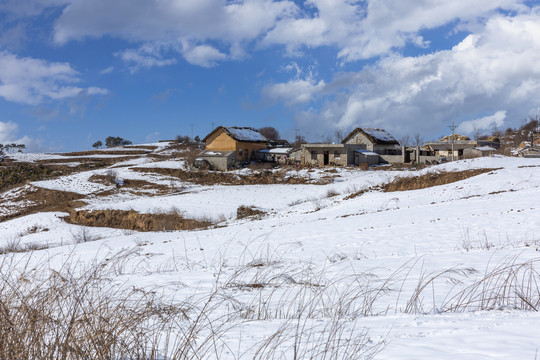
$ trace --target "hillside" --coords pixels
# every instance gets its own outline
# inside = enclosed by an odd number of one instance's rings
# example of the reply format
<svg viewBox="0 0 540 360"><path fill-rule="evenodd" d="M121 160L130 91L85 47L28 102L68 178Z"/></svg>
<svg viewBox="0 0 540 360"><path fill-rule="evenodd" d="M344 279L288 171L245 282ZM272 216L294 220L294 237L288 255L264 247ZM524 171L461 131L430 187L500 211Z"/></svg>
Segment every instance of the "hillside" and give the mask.
<svg viewBox="0 0 540 360"><path fill-rule="evenodd" d="M535 359L539 348L540 268L540 159L500 157L470 159L418 169L362 171L358 169L241 169L224 174L190 171L184 164L185 151L161 143L107 151L53 155L16 153L9 158L9 167L21 162L46 168L62 166L64 171L4 187L0 202L1 304L13 304L10 322L19 319L22 330L32 319L21 314L20 299L34 305L52 297L35 290L67 289L51 303L70 316L50 326L61 328L77 325L61 332L67 341L84 343L90 322L94 335L107 337L95 329L115 323L115 337L146 344L144 348L128 347L139 354L155 349L150 357L244 359L336 358L415 359ZM31 344L30 337L22 331L18 342ZM98 324L98 314L113 320ZM1 328L9 315L0 315ZM124 327L128 317L137 323ZM95 355L92 344L85 351Z"/></svg>

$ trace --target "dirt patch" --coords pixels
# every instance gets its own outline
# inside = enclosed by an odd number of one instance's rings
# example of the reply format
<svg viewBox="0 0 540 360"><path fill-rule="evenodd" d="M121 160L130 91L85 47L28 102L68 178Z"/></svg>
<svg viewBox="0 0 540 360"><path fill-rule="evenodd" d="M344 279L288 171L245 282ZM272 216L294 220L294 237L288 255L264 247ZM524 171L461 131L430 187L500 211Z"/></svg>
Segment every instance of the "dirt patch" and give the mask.
<svg viewBox="0 0 540 360"><path fill-rule="evenodd" d="M213 224L208 221L201 221L193 219L187 219L176 213L160 214L142 214L132 210L128 211L116 210L96 210L94 211L82 210L72 211L69 216L64 219L71 224L98 227L106 227L133 230L146 232L151 231L188 230L207 228Z"/></svg>
<svg viewBox="0 0 540 360"><path fill-rule="evenodd" d="M399 177L391 182L384 185L380 188L385 192L404 191L411 190L422 189L446 184L464 180L471 177L496 170L498 169L487 168L489 169L474 169L455 172L447 172L429 173L424 175L411 177Z"/></svg>
<svg viewBox="0 0 540 360"><path fill-rule="evenodd" d="M80 169L66 166L51 166L39 165L28 163L21 163L18 162L14 163L10 163L5 166L0 167L0 191L5 191L9 189L26 183L32 181L36 181L50 179L55 177L68 175L79 170Z"/></svg>
<svg viewBox="0 0 540 360"><path fill-rule="evenodd" d="M158 148L157 146L149 145L127 145L123 147L127 149L143 149L153 151L157 149Z"/></svg>
<svg viewBox="0 0 540 360"><path fill-rule="evenodd" d="M388 183L379 186L375 186L354 192L344 198L345 201L360 196L369 191L378 191L389 192L413 190L422 189L452 183L485 173L491 172L499 168L488 168L486 169L475 169L456 172L447 172L429 173L424 175L411 177L399 177Z"/></svg>
<svg viewBox="0 0 540 360"><path fill-rule="evenodd" d="M82 164L76 167L97 168L113 165L119 162L121 162L134 159L134 156L120 156L122 157L106 158L96 158L98 157L90 158L79 158L75 157L62 159L52 159L40 160L35 163L43 165L54 164L77 163Z"/></svg>
<svg viewBox="0 0 540 360"><path fill-rule="evenodd" d="M0 217L0 222L19 217L42 212L53 212L57 211L62 212L69 212L78 207L86 205L85 201L81 201L84 197L84 195L68 192L58 191L41 188L36 188L32 187L26 191L22 192L18 198L10 199L11 202L20 202L27 205L20 206L12 211L10 214Z"/></svg>
<svg viewBox="0 0 540 360"><path fill-rule="evenodd" d="M149 182L145 180L131 179L125 179L119 180L116 176L114 172L108 174L100 175L95 174L90 177L89 181L110 186L114 186L118 189L128 190L132 193L148 196L149 192L153 192L153 195L164 195L180 191L176 188L172 188L166 185Z"/></svg>
<svg viewBox="0 0 540 360"><path fill-rule="evenodd" d="M261 218L265 213L265 212L256 208L242 205L238 207L237 212L237 219L241 219L249 217L257 218Z"/></svg>
<svg viewBox="0 0 540 360"><path fill-rule="evenodd" d="M250 175L239 175L221 172L201 171L186 171L179 169L151 168L134 168L131 170L146 173L154 173L174 177L184 181L202 185L212 185L216 184L237 185L275 184L303 184L308 183L306 178L293 176L291 177L286 177L284 172L261 171ZM322 183L328 183L326 180ZM309 182L311 185L314 182Z"/></svg>
<svg viewBox="0 0 540 360"><path fill-rule="evenodd" d="M100 150L95 150L75 152L65 153L58 153L57 155L69 157L85 156L96 155L142 155L147 154L151 151L142 149L138 147L133 150L116 150L112 151Z"/></svg>

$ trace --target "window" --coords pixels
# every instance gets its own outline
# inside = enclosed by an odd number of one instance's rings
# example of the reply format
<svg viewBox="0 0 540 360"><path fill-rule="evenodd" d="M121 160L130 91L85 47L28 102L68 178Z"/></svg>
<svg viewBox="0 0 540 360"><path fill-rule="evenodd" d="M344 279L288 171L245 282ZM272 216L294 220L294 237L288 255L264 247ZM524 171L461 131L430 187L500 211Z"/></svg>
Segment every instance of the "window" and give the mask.
<svg viewBox="0 0 540 360"><path fill-rule="evenodd" d="M242 149L240 149L242 148L238 149L238 155L241 156L242 156Z"/></svg>
<svg viewBox="0 0 540 360"><path fill-rule="evenodd" d="M335 150L337 151L334 151L334 159L340 159L341 152L339 150Z"/></svg>
<svg viewBox="0 0 540 360"><path fill-rule="evenodd" d="M311 151L311 160L317 160L317 151Z"/></svg>

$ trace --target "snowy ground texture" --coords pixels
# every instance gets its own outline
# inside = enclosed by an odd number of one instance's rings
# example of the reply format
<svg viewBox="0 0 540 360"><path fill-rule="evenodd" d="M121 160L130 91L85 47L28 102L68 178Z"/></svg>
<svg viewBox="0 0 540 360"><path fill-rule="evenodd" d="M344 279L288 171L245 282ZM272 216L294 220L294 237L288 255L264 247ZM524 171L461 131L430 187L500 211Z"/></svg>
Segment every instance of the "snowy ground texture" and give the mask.
<svg viewBox="0 0 540 360"><path fill-rule="evenodd" d="M0 223L0 246L15 242L47 244L48 248L30 253L5 254L0 257L16 257L36 264L45 261L53 268L62 266L69 257L81 266L119 254L128 254L113 279L120 287L152 290L170 302L217 293L220 299L204 314L216 324L227 314L235 313L221 330L219 343L227 345L218 353L221 359L250 359L259 355L262 344L273 338L280 350L272 358L293 359L295 342L303 344L303 349L313 349L336 333L345 341L363 335L365 352L337 358L416 359L537 359L540 348L540 276L540 161L536 159L494 157L458 161L414 171L364 171L339 168L333 183L325 185L197 185L158 175L151 175L131 170L136 167L182 169L184 163L171 161L153 162L148 158L114 166L117 179L140 179L178 189L170 194L111 193L104 197L88 196L86 209L115 209L154 213L175 210L190 218L207 217L220 222L213 228L194 231L158 232L140 232L103 228L87 228L66 223L61 218L67 214L54 212L33 214ZM428 172L468 170L479 168L498 169L459 182L418 190L386 193L372 189L357 197L346 199L348 195L389 181L397 176L414 176ZM106 169L78 173L58 179L36 182L32 186L91 195L111 186L88 181L93 174L105 174ZM255 206L266 213L262 218L236 219L236 209L242 205ZM314 178L325 176L325 171L303 172L299 175ZM296 354L301 358L325 358L305 350ZM15 189L2 195L2 202L8 202Z"/></svg>

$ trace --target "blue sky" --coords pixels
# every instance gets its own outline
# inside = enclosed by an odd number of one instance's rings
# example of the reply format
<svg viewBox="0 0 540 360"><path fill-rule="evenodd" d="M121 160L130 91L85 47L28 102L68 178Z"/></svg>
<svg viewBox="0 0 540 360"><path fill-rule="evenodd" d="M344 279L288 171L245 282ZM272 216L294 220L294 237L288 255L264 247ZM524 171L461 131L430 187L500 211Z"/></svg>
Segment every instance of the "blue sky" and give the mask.
<svg viewBox="0 0 540 360"><path fill-rule="evenodd" d="M237 0L1 0L0 5L0 143L24 142L30 151L65 151L89 149L94 142L109 136L118 136L140 143L173 138L179 134L205 136L214 125L273 126L287 139L293 139L296 129L312 142L334 137L336 129L346 133L357 126L386 128L397 138L419 134L426 140L446 135L450 121L455 121L461 133L469 134L519 126L529 115L538 113L540 108L540 7L539 1L487 0L442 2L435 0L311 0L305 1Z"/></svg>

